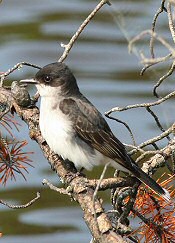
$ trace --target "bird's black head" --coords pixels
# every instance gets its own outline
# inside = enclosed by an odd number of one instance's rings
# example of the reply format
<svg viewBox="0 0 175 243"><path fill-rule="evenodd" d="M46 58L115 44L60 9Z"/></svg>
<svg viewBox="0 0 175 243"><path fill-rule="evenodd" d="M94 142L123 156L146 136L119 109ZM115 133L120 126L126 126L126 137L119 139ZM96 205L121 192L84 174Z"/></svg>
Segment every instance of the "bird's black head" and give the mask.
<svg viewBox="0 0 175 243"><path fill-rule="evenodd" d="M47 65L40 69L36 74L34 79L21 80L20 83L35 84L36 84L40 96L62 96L69 96L80 95L79 88L78 88L76 80L70 69L63 63L56 62Z"/></svg>
<svg viewBox="0 0 175 243"><path fill-rule="evenodd" d="M58 87L60 88L62 93L66 95L67 94L73 94L78 91L79 91L76 81L76 80L70 69L63 63L56 62L47 65L42 68L36 73L35 78L36 81L43 86Z"/></svg>

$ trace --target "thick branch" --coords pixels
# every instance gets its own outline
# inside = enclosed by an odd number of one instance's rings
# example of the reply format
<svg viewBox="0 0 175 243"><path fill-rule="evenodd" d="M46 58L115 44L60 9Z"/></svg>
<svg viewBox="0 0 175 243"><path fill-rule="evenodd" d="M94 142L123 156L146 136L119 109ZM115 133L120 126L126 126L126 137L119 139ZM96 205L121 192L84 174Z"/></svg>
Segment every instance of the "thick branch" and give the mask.
<svg viewBox="0 0 175 243"><path fill-rule="evenodd" d="M157 154L153 156L147 161L143 163L142 169L147 173L152 172L152 174L155 170L155 169L160 167L164 165L165 164L167 159L171 158L171 156L175 150L175 140L173 139L168 145L161 150L161 152L157 152Z"/></svg>

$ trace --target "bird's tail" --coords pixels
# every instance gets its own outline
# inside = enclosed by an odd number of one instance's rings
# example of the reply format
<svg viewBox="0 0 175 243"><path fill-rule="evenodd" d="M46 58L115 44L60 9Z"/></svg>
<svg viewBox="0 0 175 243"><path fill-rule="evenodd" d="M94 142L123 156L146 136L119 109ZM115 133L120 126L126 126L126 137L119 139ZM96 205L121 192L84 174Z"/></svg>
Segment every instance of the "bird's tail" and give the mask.
<svg viewBox="0 0 175 243"><path fill-rule="evenodd" d="M134 163L136 162L133 162L132 165L133 170L132 171L133 175L137 177L140 181L146 185L152 190L160 196L163 197L168 203L170 200L170 196L169 192L165 189L163 188L157 183L141 169Z"/></svg>

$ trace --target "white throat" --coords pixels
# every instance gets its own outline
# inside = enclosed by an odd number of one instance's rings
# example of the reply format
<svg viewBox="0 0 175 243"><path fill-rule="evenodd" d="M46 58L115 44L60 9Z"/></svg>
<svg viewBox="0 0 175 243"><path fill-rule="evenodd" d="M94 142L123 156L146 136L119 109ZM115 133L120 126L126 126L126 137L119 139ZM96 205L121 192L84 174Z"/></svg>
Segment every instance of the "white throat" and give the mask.
<svg viewBox="0 0 175 243"><path fill-rule="evenodd" d="M52 87L48 85L42 84L36 84L37 89L41 97L52 97L56 99L60 99L58 98L63 96L61 94L61 89L60 85L59 87Z"/></svg>

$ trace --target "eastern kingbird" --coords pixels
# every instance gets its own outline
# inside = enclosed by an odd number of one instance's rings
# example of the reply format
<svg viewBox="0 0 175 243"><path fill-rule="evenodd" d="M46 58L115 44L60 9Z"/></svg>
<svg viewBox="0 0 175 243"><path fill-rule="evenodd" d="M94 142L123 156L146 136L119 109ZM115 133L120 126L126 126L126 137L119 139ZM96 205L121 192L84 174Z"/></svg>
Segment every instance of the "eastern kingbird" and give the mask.
<svg viewBox="0 0 175 243"><path fill-rule="evenodd" d="M124 145L115 137L107 123L101 114L85 96L79 90L75 77L68 67L63 63L56 62L47 65L40 69L36 74L34 79L28 80L21 80L22 83L31 83L35 84L41 97L40 112L40 117L39 124L42 135L53 152L61 156L64 160L68 159L69 161L73 162L76 168L84 168L88 170L92 170L93 166L105 164L109 162L111 166L118 170L131 173L142 182L155 192L168 201L170 200L170 196L168 192L159 185L143 171L139 168L135 162L127 153Z"/></svg>

